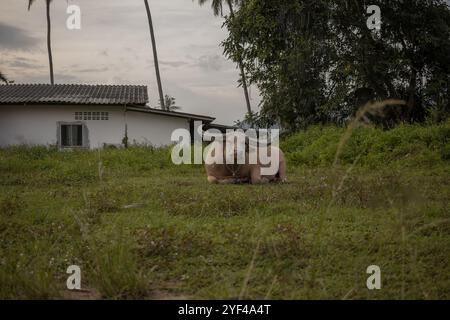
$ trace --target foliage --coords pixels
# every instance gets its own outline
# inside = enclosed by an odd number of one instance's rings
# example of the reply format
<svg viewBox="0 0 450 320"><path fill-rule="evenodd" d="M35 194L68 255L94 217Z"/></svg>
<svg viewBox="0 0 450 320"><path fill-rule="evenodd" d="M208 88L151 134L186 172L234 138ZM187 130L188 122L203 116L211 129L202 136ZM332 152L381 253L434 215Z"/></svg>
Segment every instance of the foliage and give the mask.
<svg viewBox="0 0 450 320"><path fill-rule="evenodd" d="M371 168L377 168L385 166L396 167L426 167L441 164L449 166L448 159L448 147L450 143L450 121L439 125L426 126L402 124L391 130L385 131L381 129L360 127L356 129L344 149L339 163L350 165L359 156L358 165L367 166ZM333 162L339 141L345 129L333 126L313 126L307 130L293 134L283 140L281 145L283 150L287 155L290 164L298 166L330 166Z"/></svg>
<svg viewBox="0 0 450 320"><path fill-rule="evenodd" d="M225 3L234 7L234 6L238 5L242 1L240 0L198 0L199 5L202 6L208 2L210 1L211 3L211 7L215 16L223 16L223 7Z"/></svg>
<svg viewBox="0 0 450 320"><path fill-rule="evenodd" d="M4 83L8 84L8 80L5 75L1 72L0 73L0 81L4 82Z"/></svg>
<svg viewBox="0 0 450 320"><path fill-rule="evenodd" d="M160 104L160 108L163 110L172 111L176 111L181 109L181 107L176 105L176 98L172 97L171 96L166 94L164 98L164 106L161 105L161 102Z"/></svg>
<svg viewBox="0 0 450 320"><path fill-rule="evenodd" d="M228 19L225 25L229 32L229 37L223 44L226 55L234 61L242 59L251 82L257 84L262 94L262 115L281 123L288 129L302 128L311 124L328 122L343 123L363 104L371 100L394 98L402 99L408 102L405 108L393 108L381 122L389 126L400 120L406 122L423 121L428 113L436 108L446 117L450 112L450 11L444 0L430 0L396 1L378 0L371 3L380 6L382 15L382 27L380 32L370 31L366 25L367 15L364 1L265 0L249 0L243 2L233 19ZM235 40L243 44L239 49L234 46Z"/></svg>

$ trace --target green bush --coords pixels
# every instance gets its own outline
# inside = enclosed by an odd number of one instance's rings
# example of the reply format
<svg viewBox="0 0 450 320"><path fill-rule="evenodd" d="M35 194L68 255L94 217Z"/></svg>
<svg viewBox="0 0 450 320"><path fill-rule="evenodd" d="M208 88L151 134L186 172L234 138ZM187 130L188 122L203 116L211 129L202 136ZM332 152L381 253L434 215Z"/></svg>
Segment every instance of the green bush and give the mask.
<svg viewBox="0 0 450 320"><path fill-rule="evenodd" d="M389 131L385 131L375 128L362 127L356 128L342 150L339 160L343 164L352 164L359 155L359 163L372 167L382 167L390 164L406 166L429 165L450 161L450 121L442 124L429 126L413 125L401 125ZM337 147L345 131L343 128L331 126L316 126L291 135L281 142L281 147L285 153L290 164L296 166L328 166L332 164L336 155Z"/></svg>

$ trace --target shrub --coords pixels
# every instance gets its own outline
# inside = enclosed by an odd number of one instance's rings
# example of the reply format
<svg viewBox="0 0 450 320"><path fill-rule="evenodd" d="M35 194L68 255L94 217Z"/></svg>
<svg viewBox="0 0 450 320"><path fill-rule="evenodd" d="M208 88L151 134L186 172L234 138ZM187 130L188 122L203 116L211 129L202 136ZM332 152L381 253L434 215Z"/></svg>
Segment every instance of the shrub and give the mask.
<svg viewBox="0 0 450 320"><path fill-rule="evenodd" d="M396 164L404 166L412 166L421 164L430 165L448 161L450 157L450 121L442 124L427 126L402 124L391 130L385 131L374 128L361 127L354 130L351 137L344 147L339 160L343 164L352 164L359 155L360 157L359 163L372 167L380 167L392 164ZM324 127L316 126L291 135L281 142L281 147L285 153L290 164L296 166L330 166L333 162L338 144L344 132L343 128L328 126Z"/></svg>

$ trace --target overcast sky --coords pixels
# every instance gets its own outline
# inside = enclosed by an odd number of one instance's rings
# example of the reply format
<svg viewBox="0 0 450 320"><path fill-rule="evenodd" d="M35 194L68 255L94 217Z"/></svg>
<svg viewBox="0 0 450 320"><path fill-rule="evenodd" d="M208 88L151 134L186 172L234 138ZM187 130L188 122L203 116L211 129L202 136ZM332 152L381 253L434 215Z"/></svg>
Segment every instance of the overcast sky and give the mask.
<svg viewBox="0 0 450 320"><path fill-rule="evenodd" d="M158 97L148 24L143 0L53 0L51 9L52 23L52 37L55 79L55 83L118 84L144 84L149 86L150 104L154 108L158 103ZM217 123L230 124L244 116L246 108L242 88L237 88L238 71L233 63L224 59L220 45L226 36L226 30L222 30L223 19L214 17L209 5L200 8L196 0L149 0L154 22L164 92L175 97L183 112L197 113L217 117ZM49 83L48 59L46 45L46 29L45 0L37 0L29 13L27 9L28 0L1 0L0 21L0 70L17 83ZM66 12L68 4L78 4L82 10L81 30L67 30L66 21L69 16ZM252 87L251 92L253 108L258 105L259 99L256 88Z"/></svg>

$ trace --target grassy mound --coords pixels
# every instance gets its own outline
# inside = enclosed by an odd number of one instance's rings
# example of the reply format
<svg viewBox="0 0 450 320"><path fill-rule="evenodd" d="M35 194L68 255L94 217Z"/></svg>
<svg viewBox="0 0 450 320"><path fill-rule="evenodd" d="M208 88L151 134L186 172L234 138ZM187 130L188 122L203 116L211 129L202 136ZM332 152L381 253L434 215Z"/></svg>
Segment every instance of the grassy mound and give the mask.
<svg viewBox="0 0 450 320"><path fill-rule="evenodd" d="M405 166L411 167L418 166L424 167L450 163L450 121L444 124L431 126L411 125L401 125L389 131L372 128L357 128L346 145L340 158L340 162L344 164L351 164L359 156L359 164L373 168L382 167L387 165L404 167ZM302 166L330 166L333 162L339 141L346 129L332 126L325 127L317 126L288 137L281 144L282 148L287 154L291 165Z"/></svg>

